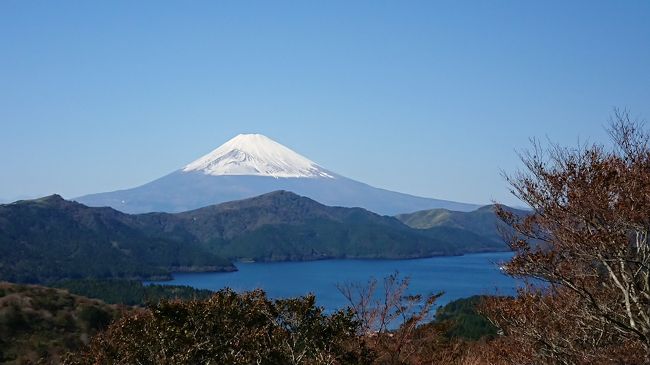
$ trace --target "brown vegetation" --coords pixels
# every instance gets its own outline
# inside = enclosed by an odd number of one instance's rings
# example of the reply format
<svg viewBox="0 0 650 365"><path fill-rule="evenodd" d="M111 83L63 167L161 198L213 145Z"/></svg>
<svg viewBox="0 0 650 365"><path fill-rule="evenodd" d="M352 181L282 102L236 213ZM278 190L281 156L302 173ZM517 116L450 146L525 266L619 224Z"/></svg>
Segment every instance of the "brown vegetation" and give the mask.
<svg viewBox="0 0 650 365"><path fill-rule="evenodd" d="M522 157L528 171L509 178L514 194L533 208L534 214L522 219L514 216L504 209L499 210L500 217L515 229L508 241L517 254L505 268L510 275L544 282L546 286L530 286L520 291L516 298L494 298L486 302L485 312L504 333L498 344L505 345L500 361L515 364L573 364L650 363L650 246L648 240L650 229L650 158L649 137L640 124L631 121L627 113L617 112L611 128L611 135L616 146L612 151L596 145L574 149L555 146L546 150L536 144L533 150Z"/></svg>
<svg viewBox="0 0 650 365"><path fill-rule="evenodd" d="M11 364L46 363L58 363L61 356L67 352L80 349L94 335L105 328L124 311L124 308L113 305L107 305L100 301L72 295L65 291L37 286L21 285L0 282L0 362Z"/></svg>
<svg viewBox="0 0 650 365"><path fill-rule="evenodd" d="M420 295L408 295L409 278L400 279L396 273L385 278L381 286L376 279L371 279L367 284L351 283L343 283L338 286L339 290L347 300L353 313L359 324L358 333L361 340L374 350L376 357L373 363L380 364L395 364L412 363L426 355L427 349L431 347L433 343L442 341L442 331L432 326L425 328L418 326L429 321L432 307L442 293L424 297Z"/></svg>
<svg viewBox="0 0 650 365"><path fill-rule="evenodd" d="M287 364L365 364L368 352L356 336L357 325L349 311L340 311L326 316L321 308L317 307L313 296L272 301L261 290L240 294L227 289L215 293L209 300L171 301L162 301L145 312L129 315L114 323L105 332L94 338L89 347L83 352L71 355L64 363L71 364Z"/></svg>

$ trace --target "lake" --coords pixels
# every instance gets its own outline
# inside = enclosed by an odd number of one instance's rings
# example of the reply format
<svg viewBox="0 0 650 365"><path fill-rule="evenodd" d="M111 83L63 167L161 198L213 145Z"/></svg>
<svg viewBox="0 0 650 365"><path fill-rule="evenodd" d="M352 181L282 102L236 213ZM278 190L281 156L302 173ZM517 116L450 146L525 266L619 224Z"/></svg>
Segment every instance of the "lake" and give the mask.
<svg viewBox="0 0 650 365"><path fill-rule="evenodd" d="M381 279L397 271L401 277L407 276L411 278L409 294L427 294L444 290L445 294L437 303L443 304L455 299L480 294L490 294L507 295L514 294L517 281L501 273L498 264L512 258L512 252L505 253L487 253L405 260L331 260L299 262L253 263L236 263L239 271L230 273L174 273L172 281L156 282L156 284L177 285L186 285L202 289L219 290L227 286L239 292L259 288L264 289L271 298L293 297L313 293L317 296L317 303L330 311L347 306L345 298L338 292L337 283L356 282L366 283L372 277Z"/></svg>

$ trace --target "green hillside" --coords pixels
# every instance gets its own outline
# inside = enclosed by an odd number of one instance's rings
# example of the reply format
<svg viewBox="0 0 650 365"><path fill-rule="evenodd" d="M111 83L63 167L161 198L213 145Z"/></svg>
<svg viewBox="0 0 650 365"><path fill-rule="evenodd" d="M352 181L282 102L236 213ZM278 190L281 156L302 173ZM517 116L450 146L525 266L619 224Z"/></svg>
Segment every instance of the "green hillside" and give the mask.
<svg viewBox="0 0 650 365"><path fill-rule="evenodd" d="M236 270L231 260L243 259L261 261L311 260L333 258L384 258L389 259L414 258L502 250L506 247L485 226L495 218L472 211L461 224L451 219L426 229L413 229L394 217L381 216L360 208L329 207L287 191L279 191L249 199L216 205L177 214L157 213L130 215L108 208L91 208L75 202L67 201L56 195L43 198L0 205L0 280L27 283L48 283L74 279L165 279L174 271L227 271ZM454 217L461 213L449 212Z"/></svg>
<svg viewBox="0 0 650 365"><path fill-rule="evenodd" d="M498 227L504 225L494 212L495 205L488 205L470 212L462 212L439 209L425 210L407 214L402 214L395 216L403 223L413 228L427 230L434 230L442 227L459 229L473 233L492 242L501 242L504 248L503 240L499 232ZM525 211L512 208L507 208L517 215L524 215L529 214Z"/></svg>
<svg viewBox="0 0 650 365"><path fill-rule="evenodd" d="M110 304L120 304L138 306L157 303L164 298L168 300L175 299L189 300L194 299L208 299L213 293L212 291L203 289L196 289L188 286L166 285L144 285L141 281L123 280L109 280L83 279L81 280L66 280L52 284L52 286L66 290L73 294L98 299Z"/></svg>
<svg viewBox="0 0 650 365"><path fill-rule="evenodd" d="M209 252L202 247L190 241L182 241L168 238L163 235L152 235L140 228L137 218L109 208L92 208L73 202L67 201L57 195L0 206L0 280L27 283L39 283L59 280L91 277L96 278L131 278L135 279L166 278L172 270L234 270L234 266L227 260Z"/></svg>
<svg viewBox="0 0 650 365"><path fill-rule="evenodd" d="M181 236L190 235L216 253L234 259L246 258L261 261L294 260L307 260L329 258L407 258L459 254L454 241L439 239L433 235L426 235L403 224L393 217L381 216L360 208L329 207L289 192L279 191L250 199L217 205L196 210L172 215L147 214L142 217L160 223L165 230Z"/></svg>

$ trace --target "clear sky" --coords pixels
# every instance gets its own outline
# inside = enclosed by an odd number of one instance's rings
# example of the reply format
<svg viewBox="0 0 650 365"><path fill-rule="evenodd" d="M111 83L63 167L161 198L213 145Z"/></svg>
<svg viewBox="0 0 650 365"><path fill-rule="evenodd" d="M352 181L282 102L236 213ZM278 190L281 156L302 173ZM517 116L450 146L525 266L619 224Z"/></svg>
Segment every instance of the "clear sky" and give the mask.
<svg viewBox="0 0 650 365"><path fill-rule="evenodd" d="M629 108L633 115L650 120L650 1L258 1L40 1L4 0L0 2L0 197L7 199L57 193L67 197L138 186L181 167L239 133L262 133L338 173L376 186L413 194L468 202L513 201L499 172L521 167L514 151L528 146L528 137L541 137L569 145L584 141L606 141L604 129L613 107Z"/></svg>

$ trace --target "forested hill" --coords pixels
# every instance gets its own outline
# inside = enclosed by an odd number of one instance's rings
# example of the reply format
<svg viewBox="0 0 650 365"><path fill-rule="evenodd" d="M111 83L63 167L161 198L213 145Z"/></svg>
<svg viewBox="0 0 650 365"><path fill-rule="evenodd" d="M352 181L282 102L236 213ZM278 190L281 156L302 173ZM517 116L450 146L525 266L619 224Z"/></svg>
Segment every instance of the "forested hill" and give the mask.
<svg viewBox="0 0 650 365"><path fill-rule="evenodd" d="M172 270L233 270L234 266L227 260L209 252L205 248L190 241L181 241L167 238L162 235L153 235L140 228L138 217L125 214L109 208L90 208L78 203L64 200L57 194L39 199L22 201L0 206L0 280L16 282L38 283L70 278L94 277L99 278L119 277L124 278L166 278Z"/></svg>
<svg viewBox="0 0 650 365"><path fill-rule="evenodd" d="M285 191L278 191L250 199L226 203L177 214L145 214L138 217L148 227L158 229L179 238L191 236L225 257L261 261L288 260L306 260L330 258L410 258L462 254L452 237L438 237L410 228L393 217L379 215L360 208L329 207L310 199Z"/></svg>
<svg viewBox="0 0 650 365"><path fill-rule="evenodd" d="M459 229L477 234L485 239L489 239L494 241L503 242L501 235L498 230L499 226L504 227L504 223L497 217L494 205L487 205L476 210L469 212L452 211L445 209L439 209L425 210L407 214L402 214L395 216L403 223L413 228L426 230L446 228L451 229ZM503 207L517 216L524 216L531 213L525 210Z"/></svg>
<svg viewBox="0 0 650 365"><path fill-rule="evenodd" d="M455 255L470 252L504 250L503 244L465 229L454 227L446 227L420 230L409 227L393 217L381 216L360 208L329 207L287 191L278 191L254 198L217 205L177 214L157 213L130 215L108 208L91 208L75 202L67 201L56 195L34 200L21 201L0 206L0 280L36 283L73 278L135 278L146 279L167 277L171 271L219 271L236 269L230 260L249 259L258 261L305 260L332 258L413 258L440 255Z"/></svg>

